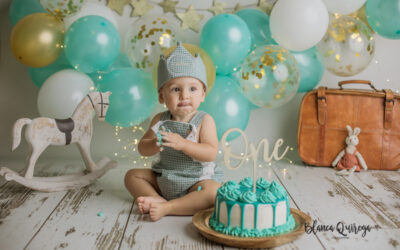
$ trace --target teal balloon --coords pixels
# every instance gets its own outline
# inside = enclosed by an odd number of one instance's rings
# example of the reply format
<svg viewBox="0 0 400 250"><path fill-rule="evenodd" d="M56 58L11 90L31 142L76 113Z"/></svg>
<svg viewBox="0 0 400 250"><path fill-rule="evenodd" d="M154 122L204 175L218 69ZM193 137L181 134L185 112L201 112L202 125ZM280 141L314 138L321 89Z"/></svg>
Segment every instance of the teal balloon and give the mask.
<svg viewBox="0 0 400 250"><path fill-rule="evenodd" d="M47 13L47 12L42 6L39 1L40 0L13 0L10 6L9 12L9 16L12 26L13 26L20 20L26 16L27 16L34 13Z"/></svg>
<svg viewBox="0 0 400 250"><path fill-rule="evenodd" d="M239 84L234 77L217 75L213 88L206 98L204 102L200 105L199 109L204 111L211 115L214 119L216 124L218 139L220 140L226 131L231 128L240 128L241 130L245 130L247 126L250 112L249 103L246 97L242 93ZM229 141L234 139L240 135L238 132L230 134L226 139Z"/></svg>
<svg viewBox="0 0 400 250"><path fill-rule="evenodd" d="M153 110L158 99L157 94L152 81L152 75L139 69L131 68L119 68L121 69L116 69L105 75L101 82L97 87L100 92L110 91L113 93L110 97L110 105L106 117L106 121L115 126L128 127L136 125L146 120Z"/></svg>
<svg viewBox="0 0 400 250"><path fill-rule="evenodd" d="M400 39L400 0L367 0L366 7L366 12L367 20L369 24L375 32L384 37L390 39Z"/></svg>
<svg viewBox="0 0 400 250"><path fill-rule="evenodd" d="M208 20L201 31L200 40L200 47L206 51L214 62L217 74L226 75L236 70L233 70L238 67L249 52L251 47L251 35L247 25L239 16L232 14L220 14Z"/></svg>
<svg viewBox="0 0 400 250"><path fill-rule="evenodd" d="M113 63L119 54L120 46L120 39L118 31L112 23L105 18L98 16L84 16L73 23L66 32L65 41L65 54L70 63L79 71L86 73L91 73L100 70L104 70Z"/></svg>
<svg viewBox="0 0 400 250"><path fill-rule="evenodd" d="M70 64L66 58L64 53L62 53L58 59L53 63L44 67L38 68L28 67L29 76L36 86L40 88L48 77L57 72L64 69L71 69L73 68Z"/></svg>
<svg viewBox="0 0 400 250"><path fill-rule="evenodd" d="M304 51L298 52L290 51L296 60L299 69L300 77L299 87L297 90L298 93L307 92L311 90L319 83L323 76L324 72L324 67L322 58L320 54L315 47L313 47Z"/></svg>
<svg viewBox="0 0 400 250"><path fill-rule="evenodd" d="M246 9L242 9L234 14L238 15L247 25L251 34L252 42L252 47L254 48L259 45L264 44L277 44L271 36L270 28L269 23L269 16L265 13L257 9L248 8Z"/></svg>
<svg viewBox="0 0 400 250"><path fill-rule="evenodd" d="M100 83L105 75L110 72L116 69L123 68L131 68L132 66L130 62L129 58L125 53L121 52L120 52L118 56L115 60L106 70L102 71L96 71L93 73L88 74L91 79L92 79L96 86Z"/></svg>

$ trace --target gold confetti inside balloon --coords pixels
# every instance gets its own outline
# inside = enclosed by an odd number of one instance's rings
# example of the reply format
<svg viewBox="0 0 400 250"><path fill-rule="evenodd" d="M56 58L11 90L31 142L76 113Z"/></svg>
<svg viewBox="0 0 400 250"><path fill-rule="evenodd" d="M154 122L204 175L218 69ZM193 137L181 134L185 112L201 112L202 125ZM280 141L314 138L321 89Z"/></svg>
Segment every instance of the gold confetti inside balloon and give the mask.
<svg viewBox="0 0 400 250"><path fill-rule="evenodd" d="M152 72L154 65L160 54L167 49L176 45L178 41L182 41L179 32L179 23L174 19L166 15L150 16L152 15L137 19L128 30L125 42L125 51L129 57L134 67L138 68L150 73Z"/></svg>
<svg viewBox="0 0 400 250"><path fill-rule="evenodd" d="M339 76L352 76L361 72L368 66L373 57L375 49L375 41L373 37L373 34L365 23L350 16L334 15L332 20L324 37L317 46L318 51L320 52L323 58L326 69L332 73Z"/></svg>
<svg viewBox="0 0 400 250"><path fill-rule="evenodd" d="M249 54L241 65L239 81L245 96L254 104L260 107L275 108L283 105L290 101L295 95L299 85L299 79L300 77L298 67L295 58L289 51L278 45L266 45L258 47Z"/></svg>
<svg viewBox="0 0 400 250"><path fill-rule="evenodd" d="M214 83L216 75L216 72L214 64L211 58L208 53L199 47L195 45L191 44L183 43L183 47L189 51L192 55L193 56L195 56L195 54L199 54L200 58L202 59L206 69L207 79L207 94L212 90ZM159 61L159 57L154 65L153 72L153 80L156 90L157 88L157 69ZM177 46L177 45L165 50L163 54L166 58L174 51Z"/></svg>
<svg viewBox="0 0 400 250"><path fill-rule="evenodd" d="M367 20L366 11L366 4L364 4L363 7L362 7L356 11L348 15L364 22L370 29L373 34L375 33L372 28L369 24Z"/></svg>
<svg viewBox="0 0 400 250"><path fill-rule="evenodd" d="M11 49L15 57L22 63L28 66L35 67L43 67L52 63L60 56L63 51L63 45L65 33L63 23L61 22L55 17L50 14L44 13L36 13L25 17L18 22L14 27L12 31L10 41Z"/></svg>
<svg viewBox="0 0 400 250"><path fill-rule="evenodd" d="M59 18L62 19L67 16L70 16L74 14L79 11L84 4L86 0L40 0L40 4L50 13Z"/></svg>

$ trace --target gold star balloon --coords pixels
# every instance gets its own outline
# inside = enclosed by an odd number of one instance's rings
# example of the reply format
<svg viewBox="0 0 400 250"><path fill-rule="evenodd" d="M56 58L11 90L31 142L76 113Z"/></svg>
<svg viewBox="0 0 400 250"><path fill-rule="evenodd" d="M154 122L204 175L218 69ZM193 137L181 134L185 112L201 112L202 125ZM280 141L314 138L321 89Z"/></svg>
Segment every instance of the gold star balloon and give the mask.
<svg viewBox="0 0 400 250"><path fill-rule="evenodd" d="M169 12L176 13L176 7L175 7L178 3L178 1L163 0L165 1L159 3L157 4L163 8L163 12L165 13Z"/></svg>
<svg viewBox="0 0 400 250"><path fill-rule="evenodd" d="M182 22L181 28L184 30L189 28L196 32L200 31L199 30L199 24L200 22L204 17L205 16L198 13L197 13L193 7L194 6L190 6L185 13L178 13L176 14Z"/></svg>
<svg viewBox="0 0 400 250"><path fill-rule="evenodd" d="M108 0L107 7L115 11L121 16L123 15L123 11L126 4L127 5L132 0Z"/></svg>
<svg viewBox="0 0 400 250"><path fill-rule="evenodd" d="M149 11L153 8L153 6L149 4L148 4L146 0L140 0L138 1L133 1L130 3L134 9L131 15L132 16L143 16Z"/></svg>
<svg viewBox="0 0 400 250"><path fill-rule="evenodd" d="M212 7L208 9L210 11L216 15L223 13L224 13L224 8L226 4L227 3L218 3L217 0L214 0L213 5Z"/></svg>

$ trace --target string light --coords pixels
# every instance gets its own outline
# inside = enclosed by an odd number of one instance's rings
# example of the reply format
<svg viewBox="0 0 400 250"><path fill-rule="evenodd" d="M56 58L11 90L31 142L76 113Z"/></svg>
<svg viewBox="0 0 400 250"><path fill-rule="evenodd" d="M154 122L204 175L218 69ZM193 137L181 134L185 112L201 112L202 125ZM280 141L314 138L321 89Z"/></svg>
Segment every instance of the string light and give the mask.
<svg viewBox="0 0 400 250"><path fill-rule="evenodd" d="M114 153L114 157L115 156L122 159L126 159L130 162L136 167L140 168L142 167L146 167L150 166L152 161L156 160L156 156L148 157L140 156L137 149L140 139L146 132L144 128L139 125L137 125L130 128L125 128L117 126L114 127L115 133L115 138L117 142L121 145L121 150Z"/></svg>

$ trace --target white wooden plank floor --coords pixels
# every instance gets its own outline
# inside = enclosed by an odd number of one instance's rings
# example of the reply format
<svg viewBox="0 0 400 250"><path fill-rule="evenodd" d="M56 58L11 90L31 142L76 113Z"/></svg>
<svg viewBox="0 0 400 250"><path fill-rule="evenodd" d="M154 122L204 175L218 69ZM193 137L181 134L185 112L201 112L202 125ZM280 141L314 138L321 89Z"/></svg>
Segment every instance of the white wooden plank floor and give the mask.
<svg viewBox="0 0 400 250"><path fill-rule="evenodd" d="M92 185L78 190L52 193L43 193L32 191L12 182L6 182L1 177L0 184L0 250L23 249L233 249L212 242L202 237L191 222L191 216L169 216L152 223L146 215L140 215L136 205L123 185L123 175L131 166L125 163L120 163L117 169L112 170ZM317 225L332 225L335 230L305 234L293 242L279 247L276 249L400 249L400 172L384 171L370 171L358 173L350 177L342 177L335 175L335 170L305 166L301 163L291 165L282 161L274 164L270 167L265 166L259 169L259 175L271 181L279 181L287 190L291 199L291 207L296 208L310 215ZM84 168L80 161L70 163L60 160L43 160L37 164L35 175L54 175L70 173ZM226 179L238 180L246 176L252 176L252 168L248 166L235 171L225 169ZM23 169L24 161L9 161L1 160L0 166L6 166L18 171ZM348 231L355 226L370 226L371 230L364 235L360 232ZM336 225L345 226L341 235ZM98 216L101 211L104 216Z"/></svg>

